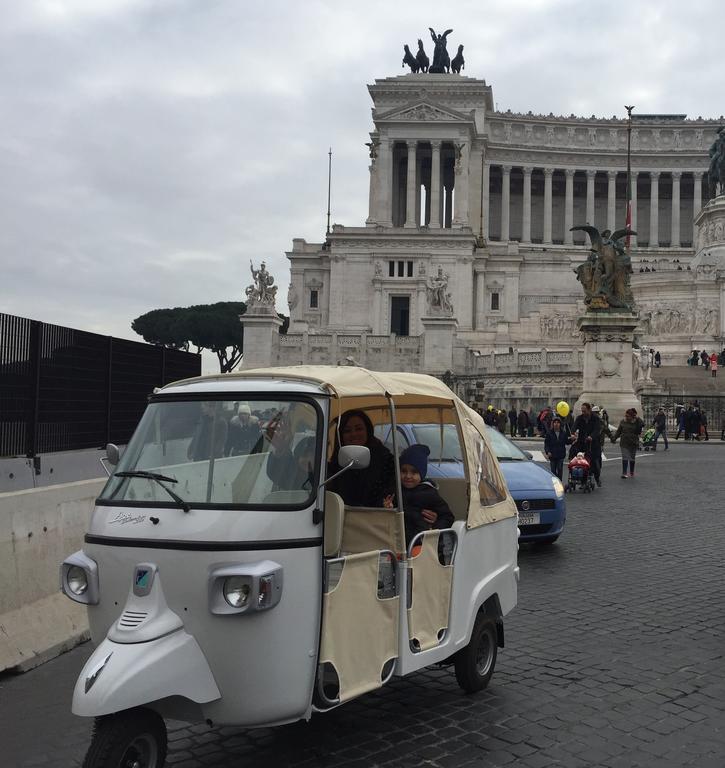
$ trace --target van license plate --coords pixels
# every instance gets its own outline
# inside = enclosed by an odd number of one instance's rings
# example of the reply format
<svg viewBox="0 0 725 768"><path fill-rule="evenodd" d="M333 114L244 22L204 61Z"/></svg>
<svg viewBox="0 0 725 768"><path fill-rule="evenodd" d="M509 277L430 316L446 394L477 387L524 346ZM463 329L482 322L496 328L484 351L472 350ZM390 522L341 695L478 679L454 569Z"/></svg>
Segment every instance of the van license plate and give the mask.
<svg viewBox="0 0 725 768"><path fill-rule="evenodd" d="M536 525L540 523L540 514L537 512L519 512L519 526Z"/></svg>

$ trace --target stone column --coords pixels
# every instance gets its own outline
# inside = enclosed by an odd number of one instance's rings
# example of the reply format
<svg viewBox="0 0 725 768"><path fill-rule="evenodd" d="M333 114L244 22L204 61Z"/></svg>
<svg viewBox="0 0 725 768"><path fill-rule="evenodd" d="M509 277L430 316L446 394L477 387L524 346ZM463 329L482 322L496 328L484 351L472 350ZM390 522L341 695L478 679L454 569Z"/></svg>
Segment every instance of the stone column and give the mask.
<svg viewBox="0 0 725 768"><path fill-rule="evenodd" d="M693 174L693 221L702 208L702 173L696 170ZM697 226L693 224L693 231L692 240L693 246L696 246L697 240Z"/></svg>
<svg viewBox="0 0 725 768"><path fill-rule="evenodd" d="M452 225L459 227L468 226L469 222L469 148L467 142L463 142L457 150L458 155L455 161L454 170L454 207Z"/></svg>
<svg viewBox="0 0 725 768"><path fill-rule="evenodd" d="M525 243L531 243L531 183L532 167L523 167L523 212L522 235L522 241Z"/></svg>
<svg viewBox="0 0 725 768"><path fill-rule="evenodd" d="M379 156L376 162L376 170L378 177L377 209L375 221L385 226L392 227L392 196L393 174L393 156L394 142L389 139L381 139L379 149Z"/></svg>
<svg viewBox="0 0 725 768"><path fill-rule="evenodd" d="M489 236L489 225L490 203L490 166L488 162L484 162L483 175L483 204L482 208L483 212L483 221L482 225L483 237L487 240Z"/></svg>
<svg viewBox="0 0 725 768"><path fill-rule="evenodd" d="M510 239L510 178L511 166L502 166L502 184L501 207L501 241L505 242Z"/></svg>
<svg viewBox="0 0 725 768"><path fill-rule="evenodd" d="M565 195L565 210L564 233L564 243L568 245L573 244L573 234L570 230L573 225L573 181L575 170L566 168L565 173L566 180Z"/></svg>
<svg viewBox="0 0 725 768"><path fill-rule="evenodd" d="M430 208L430 222L429 226L432 228L441 228L440 211L440 203L441 181L440 155L441 145L441 141L432 141L431 144L432 151Z"/></svg>
<svg viewBox="0 0 725 768"><path fill-rule="evenodd" d="M680 188L681 172L677 171L672 171L672 201L671 224L671 230L670 247L680 247Z"/></svg>
<svg viewBox="0 0 725 768"><path fill-rule="evenodd" d="M409 141L407 144L408 153L407 162L407 178L406 201L406 217L404 227L409 228L416 227L415 214L416 190L416 153L417 141Z"/></svg>
<svg viewBox="0 0 725 768"><path fill-rule="evenodd" d="M608 195L607 218L607 229L614 232L616 221L616 185L617 171L610 170L607 172L608 180Z"/></svg>
<svg viewBox="0 0 725 768"><path fill-rule="evenodd" d="M552 244L552 184L553 168L544 168L545 183L544 188L544 212L543 235L543 240L544 244Z"/></svg>
<svg viewBox="0 0 725 768"><path fill-rule="evenodd" d="M659 206L659 172L650 172L650 180L651 184L650 197L650 222L649 247L659 247L659 242L658 232L659 226L658 208Z"/></svg>
<svg viewBox="0 0 725 768"><path fill-rule="evenodd" d="M586 223L591 226L595 226L595 186L596 170L590 170L586 170L587 182L586 217Z"/></svg>

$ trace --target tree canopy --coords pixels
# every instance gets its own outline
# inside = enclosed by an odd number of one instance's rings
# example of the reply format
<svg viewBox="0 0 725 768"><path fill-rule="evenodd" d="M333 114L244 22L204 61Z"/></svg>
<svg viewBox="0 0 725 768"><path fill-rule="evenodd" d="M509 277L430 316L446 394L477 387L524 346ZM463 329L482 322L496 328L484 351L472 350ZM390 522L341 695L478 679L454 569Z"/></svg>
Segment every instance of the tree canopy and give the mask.
<svg viewBox="0 0 725 768"><path fill-rule="evenodd" d="M198 354L204 348L217 355L221 373L231 372L243 356L243 326L238 318L247 310L244 302L219 302L214 304L151 310L132 321L132 329L144 338L146 342L175 349L189 350L192 345ZM289 320L285 315L280 315L284 322L280 332L286 332Z"/></svg>

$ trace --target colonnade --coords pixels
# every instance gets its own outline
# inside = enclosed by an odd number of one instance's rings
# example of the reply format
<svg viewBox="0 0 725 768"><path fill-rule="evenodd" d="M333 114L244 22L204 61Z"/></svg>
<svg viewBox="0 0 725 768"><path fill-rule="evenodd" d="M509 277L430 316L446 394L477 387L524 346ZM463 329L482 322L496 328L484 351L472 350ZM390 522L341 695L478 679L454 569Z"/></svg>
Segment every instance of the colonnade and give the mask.
<svg viewBox="0 0 725 768"><path fill-rule="evenodd" d="M563 170L565 180L564 199L563 244L573 244L573 233L569 230L574 224L574 179L576 173L584 173L586 177L586 222L604 230L603 222L595 222L595 182L597 173L607 173L606 228L613 231L624 226L624 220L616 218L617 196L617 176L625 172L618 170L599 171L595 169L582 170L567 168ZM650 171L631 171L632 215L632 229L637 230L637 181L644 176L649 179L649 247L659 247L659 194L660 178L664 173L672 178L671 192L670 247L681 247L681 180L684 172L678 171L666 172L654 170ZM543 244L552 244L553 178L556 168L546 167L538 169L531 166L519 166L523 176L521 242L532 243L532 174L537 170L543 171ZM511 165L500 165L501 191L500 240L505 241L511 239ZM703 170L685 172L693 181L692 211L693 219L702 207L702 192ZM492 166L487 164L484 169L484 190L488 190L488 199L483 202L490 216L490 170ZM484 214L484 234L489 237L488 226L489 216Z"/></svg>
<svg viewBox="0 0 725 768"><path fill-rule="evenodd" d="M453 141L439 140L409 140L405 141L391 141L392 181L393 198L391 202L392 225L413 228L423 224L433 229L450 227L459 210L454 210L455 193L461 196L456 184L461 164L456 162L456 147ZM425 191L425 204L421 201ZM383 169L383 179L387 175Z"/></svg>

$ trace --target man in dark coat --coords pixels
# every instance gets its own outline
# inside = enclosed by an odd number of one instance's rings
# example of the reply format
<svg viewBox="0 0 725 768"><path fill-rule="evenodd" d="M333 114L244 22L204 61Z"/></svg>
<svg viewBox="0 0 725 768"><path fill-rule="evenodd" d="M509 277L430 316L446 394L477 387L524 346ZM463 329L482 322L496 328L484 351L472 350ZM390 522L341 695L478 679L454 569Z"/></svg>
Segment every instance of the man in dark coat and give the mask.
<svg viewBox="0 0 725 768"><path fill-rule="evenodd" d="M510 438L516 438L517 420L517 412L514 406L512 405L508 413L509 424L510 428Z"/></svg>
<svg viewBox="0 0 725 768"><path fill-rule="evenodd" d="M601 486L601 474L602 454L600 438L602 430L601 419L592 410L591 403L585 402L581 406L581 414L575 420L573 426L573 433L576 439L570 452L570 457L580 451L590 456L592 473L598 486Z"/></svg>

